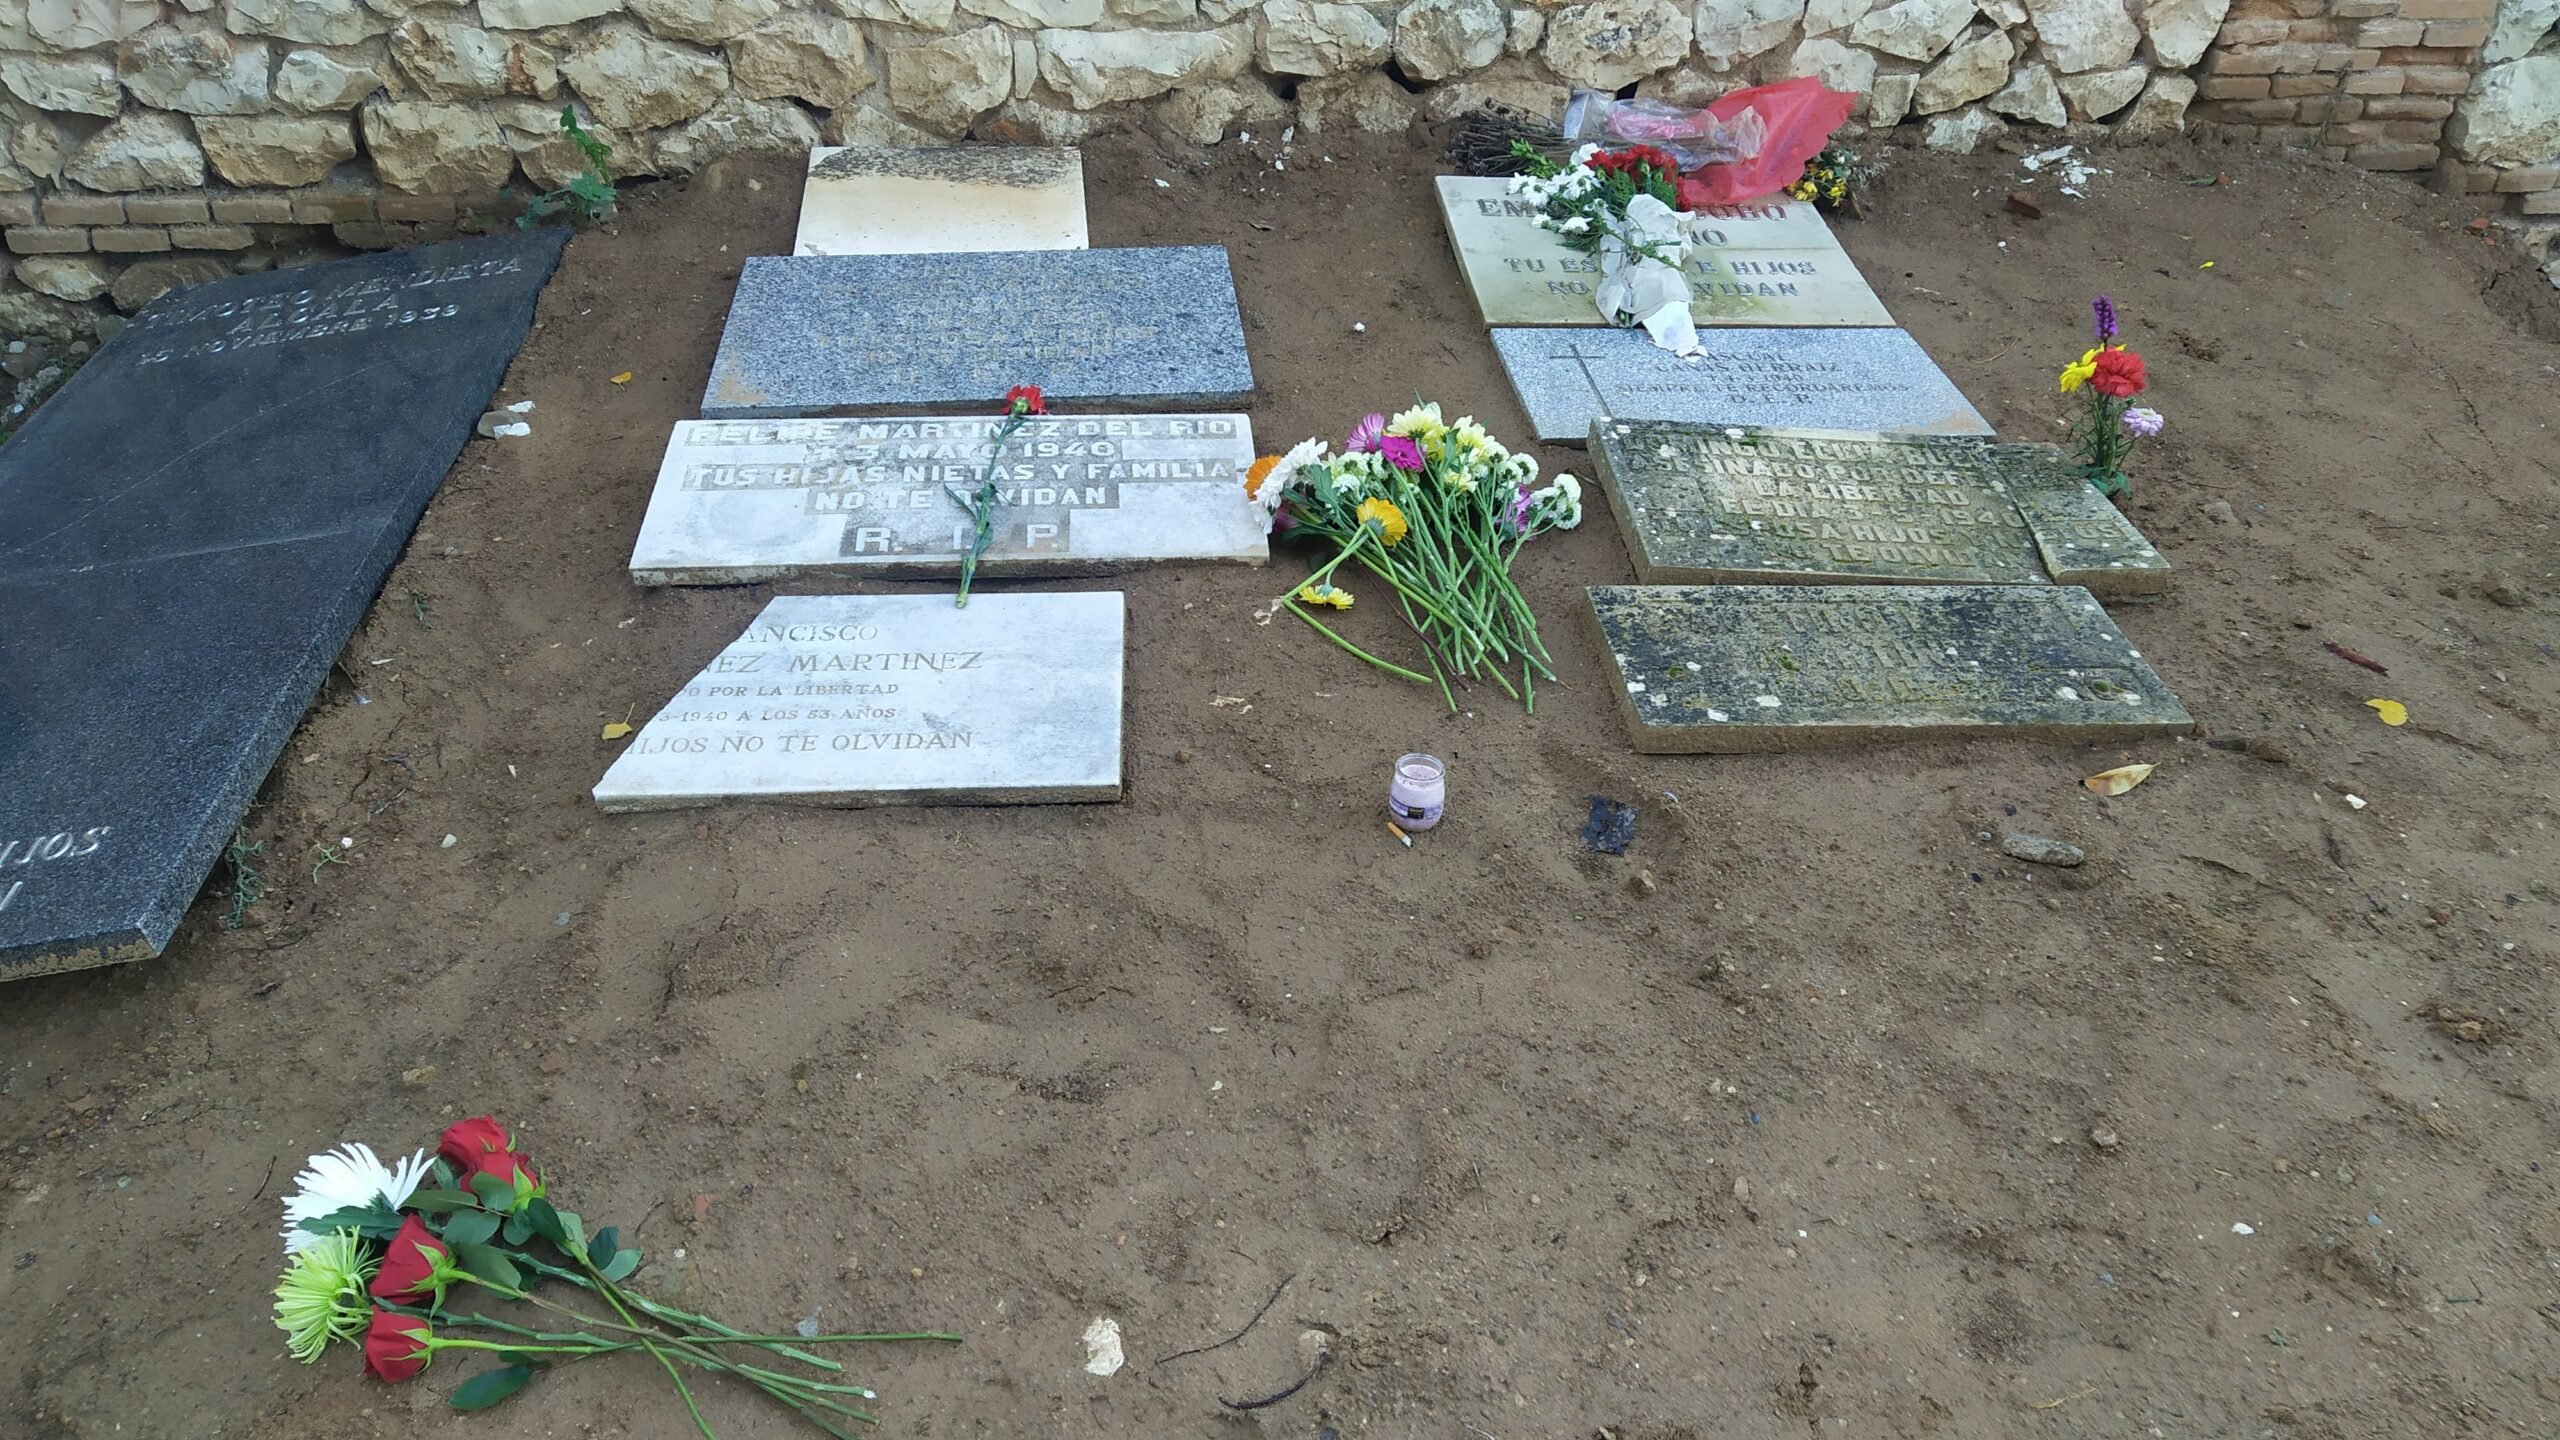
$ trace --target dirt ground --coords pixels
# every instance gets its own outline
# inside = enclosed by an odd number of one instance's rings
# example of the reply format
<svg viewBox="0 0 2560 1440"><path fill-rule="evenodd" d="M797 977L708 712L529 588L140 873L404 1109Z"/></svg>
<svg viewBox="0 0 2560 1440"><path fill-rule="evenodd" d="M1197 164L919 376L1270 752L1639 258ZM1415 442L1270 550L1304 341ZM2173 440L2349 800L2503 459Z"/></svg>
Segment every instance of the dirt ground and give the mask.
<svg viewBox="0 0 2560 1440"><path fill-rule="evenodd" d="M504 394L538 401L530 439L471 445L251 816L271 896L231 932L210 892L160 960L13 984L0 999L0 1436L641 1436L689 1433L659 1376L618 1358L551 1376L485 1419L443 1407L465 1364L396 1390L360 1380L352 1351L297 1367L268 1323L279 1196L304 1155L349 1137L405 1149L467 1113L506 1115L573 1205L652 1251L639 1281L759 1328L956 1328L966 1344L856 1355L893 1435L1542 1437L2551 1435L2560 1432L2560 922L2554 725L2560 725L2560 359L2548 290L2414 187L2320 164L2175 148L2111 154L2090 195L2030 220L2003 210L2016 160L1905 157L1845 243L1884 300L2006 436L2056 439L2092 292L2120 301L2170 429L2140 466L2134 515L2179 566L2175 597L2116 615L2212 738L2101 748L1991 739L1754 758L1636 756L1621 731L1577 588L1633 579L1606 504L1521 562L1563 675L1530 718L1496 695L1455 718L1293 627L1250 619L1280 581L1248 570L1167 569L1100 583L1130 592L1128 800L1120 806L841 812L756 807L605 818L586 797L610 757L598 726L661 705L774 591L638 590L622 571L669 424L693 413L740 260L789 248L795 186L745 166L633 193L621 218L573 243ZM1424 393L1526 435L1443 238L1420 141L1203 157L1121 137L1088 155L1096 245L1225 242L1235 257L1268 450ZM1452 762L1450 819L1407 851L1378 822L1388 760L1419 747ZM754 1393L712 1387L705 1408L726 1438L804 1433ZM1642 807L1626 857L1589 856L1574 839L1593 793ZM2081 871L2020 867L1984 837L2016 827L2087 846ZM1096 1315L1121 1323L1131 1363L1110 1380L1083 1374L1079 1334ZM1294 1380L1305 1329L1331 1332L1337 1362L1279 1405L1224 1411ZM2076 781L2137 758L2159 773L2113 802Z"/></svg>

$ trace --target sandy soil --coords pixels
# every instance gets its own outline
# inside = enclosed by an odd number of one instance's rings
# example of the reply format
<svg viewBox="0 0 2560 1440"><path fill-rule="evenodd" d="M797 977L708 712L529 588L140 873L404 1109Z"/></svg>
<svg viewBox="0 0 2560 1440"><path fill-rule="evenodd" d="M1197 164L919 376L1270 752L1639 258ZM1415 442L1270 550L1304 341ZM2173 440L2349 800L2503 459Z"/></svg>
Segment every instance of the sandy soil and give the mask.
<svg viewBox="0 0 2560 1440"><path fill-rule="evenodd" d="M539 401L531 439L470 447L253 814L272 897L233 932L210 894L159 961L10 985L0 1008L0 1435L36 1437L681 1436L684 1417L645 1366L608 1361L546 1379L485 1422L443 1408L459 1365L397 1391L360 1381L352 1352L296 1367L266 1321L278 1196L302 1156L346 1137L405 1147L481 1110L509 1115L575 1206L653 1251L645 1282L761 1327L954 1327L966 1346L860 1355L894 1435L1541 1437L2545 1435L2560 1427L2554 715L2560 715L2560 407L2550 297L2429 196L2389 179L2230 151L2115 154L2090 196L2030 221L2002 209L2015 160L1907 159L1845 242L1889 305L2008 436L2056 438L2065 411L2051 384L2100 289L2122 302L2172 428L2141 469L2135 516L2181 567L2176 597L2117 617L2210 733L2117 749L1984 740L1745 760L1631 754L1576 609L1578 586L1633 578L1605 505L1521 566L1564 672L1531 719L1497 698L1455 718L1290 627L1250 620L1272 578L1203 568L1131 576L1129 800L1116 808L598 815L584 793L609 759L598 726L662 703L772 592L634 590L622 570L668 425L692 413L741 257L788 248L789 177L740 167L634 194L622 218L574 243L505 393ZM1287 171L1117 139L1089 157L1096 245L1225 241L1236 258L1268 449L1422 392L1524 434L1440 232L1423 144L1295 149ZM1412 747L1452 760L1450 821L1407 851L1377 824L1387 761ZM1585 856L1573 837L1595 792L1643 807L1628 856ZM2088 846L2080 872L2021 868L1980 837L2015 826ZM1220 1409L1293 1380L1302 1330L1331 1331L1339 1360L1294 1398L1245 1416ZM1078 1333L1098 1314L1124 1326L1132 1363L1109 1381L1082 1374ZM706 1399L724 1437L799 1434L750 1392ZM2134 758L2162 766L2143 789L2102 802L2078 778ZM2330 655L2332 640L2387 664L2387 680ZM2371 696L2407 702L2408 727L2377 724Z"/></svg>

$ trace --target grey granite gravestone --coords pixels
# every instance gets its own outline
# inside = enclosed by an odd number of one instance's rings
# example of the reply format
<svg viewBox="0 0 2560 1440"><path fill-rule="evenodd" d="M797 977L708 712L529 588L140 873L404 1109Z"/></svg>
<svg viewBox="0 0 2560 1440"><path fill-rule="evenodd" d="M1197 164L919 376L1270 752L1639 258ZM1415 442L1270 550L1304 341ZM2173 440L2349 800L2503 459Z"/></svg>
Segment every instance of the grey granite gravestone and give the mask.
<svg viewBox="0 0 2560 1440"><path fill-rule="evenodd" d="M2048 580L2034 539L2011 497L2009 476L2029 447L1997 446L1967 438L1608 421L1593 424L1592 467L1608 494L1641 581L1648 584L1882 581L1930 583L2044 584Z"/></svg>
<svg viewBox="0 0 2560 1440"><path fill-rule="evenodd" d="M1088 239L1081 153L1071 148L973 145L816 147L810 153L794 249L797 255L978 252L1085 248Z"/></svg>
<svg viewBox="0 0 2560 1440"><path fill-rule="evenodd" d="M1267 563L1268 521L1242 488L1254 454L1249 419L1243 415L1043 415L1027 419L989 462L999 417L698 421L676 425L629 567L637 584L725 584L814 575L957 575L974 524L950 494L971 495L991 473L1000 486L994 534L978 575L1107 573L1145 563L1183 560Z"/></svg>
<svg viewBox="0 0 2560 1440"><path fill-rule="evenodd" d="M961 405L993 412L1014 385L1039 385L1048 399L1127 409L1234 406L1250 399L1253 386L1227 254L1221 246L932 254L760 257L746 260L701 405L703 418L752 418L880 411L922 405Z"/></svg>
<svg viewBox="0 0 2560 1440"><path fill-rule="evenodd" d="M735 798L832 806L1086 802L1121 798L1125 604L1120 592L977 594L961 609L949 595L778 597L750 625L631 739L592 793L607 812L685 808Z"/></svg>
<svg viewBox="0 0 2560 1440"><path fill-rule="evenodd" d="M1502 363L1539 439L1555 443L1584 444L1594 419L1669 420L1721 425L1985 435L1992 429L1905 331L1879 328L1724 329L1701 334L1706 354L1687 360L1653 345L1644 332L1613 328L1565 329L1497 328L1490 332Z"/></svg>
<svg viewBox="0 0 2560 1440"><path fill-rule="evenodd" d="M1747 753L1889 738L2006 733L2052 739L2111 741L2188 733L2194 722L2090 594L2075 586L1832 586L1592 587L1588 603L1616 673L1620 708L1637 751L1648 753Z"/></svg>
<svg viewBox="0 0 2560 1440"><path fill-rule="evenodd" d="M0 979L156 955L166 943L504 376L569 232L554 228L268 272L171 291L138 315L0 450L0 710Z"/></svg>
<svg viewBox="0 0 2560 1440"><path fill-rule="evenodd" d="M1690 229L1694 247L1686 261L1695 323L1704 326L1892 326L1893 320L1836 240L1815 206L1781 196L1740 205L1712 207L1697 212ZM1458 259L1486 325L1601 325L1607 323L1593 304L1600 264L1533 223L1539 207L1509 192L1507 179L1443 176L1437 182L1443 214Z"/></svg>

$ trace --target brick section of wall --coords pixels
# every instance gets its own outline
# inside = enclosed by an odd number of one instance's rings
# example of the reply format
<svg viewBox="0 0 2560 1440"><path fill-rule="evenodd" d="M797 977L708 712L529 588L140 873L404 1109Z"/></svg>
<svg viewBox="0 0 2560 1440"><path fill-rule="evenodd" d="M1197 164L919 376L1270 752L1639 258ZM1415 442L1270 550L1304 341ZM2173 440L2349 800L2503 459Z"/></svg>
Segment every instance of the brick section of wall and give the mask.
<svg viewBox="0 0 2560 1440"><path fill-rule="evenodd" d="M2236 0L2205 63L2193 115L2200 124L2259 143L2298 146L2367 168L2401 172L2435 170L2443 158L2443 129L2458 97L2467 91L2498 0Z"/></svg>

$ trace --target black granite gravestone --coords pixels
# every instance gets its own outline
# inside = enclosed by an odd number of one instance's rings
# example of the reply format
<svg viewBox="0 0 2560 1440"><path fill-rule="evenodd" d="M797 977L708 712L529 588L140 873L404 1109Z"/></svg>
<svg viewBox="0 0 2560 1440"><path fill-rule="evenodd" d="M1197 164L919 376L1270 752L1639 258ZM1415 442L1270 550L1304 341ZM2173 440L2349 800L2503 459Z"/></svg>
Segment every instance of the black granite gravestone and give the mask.
<svg viewBox="0 0 2560 1440"><path fill-rule="evenodd" d="M505 375L568 234L547 229L241 277L170 292L145 310L0 449L0 979L106 964L159 953Z"/></svg>

